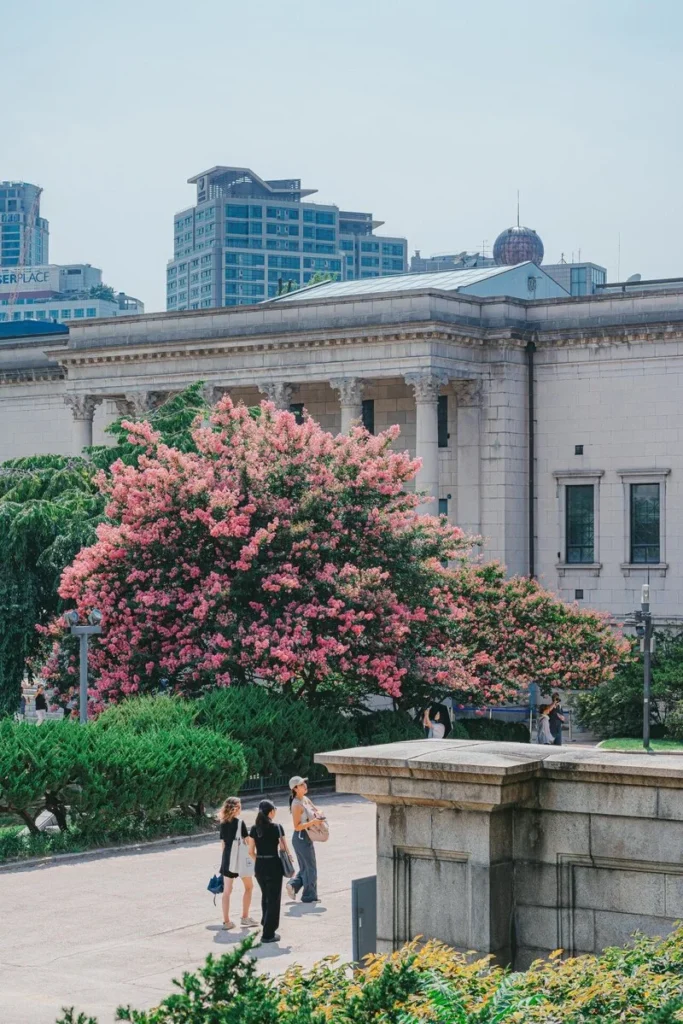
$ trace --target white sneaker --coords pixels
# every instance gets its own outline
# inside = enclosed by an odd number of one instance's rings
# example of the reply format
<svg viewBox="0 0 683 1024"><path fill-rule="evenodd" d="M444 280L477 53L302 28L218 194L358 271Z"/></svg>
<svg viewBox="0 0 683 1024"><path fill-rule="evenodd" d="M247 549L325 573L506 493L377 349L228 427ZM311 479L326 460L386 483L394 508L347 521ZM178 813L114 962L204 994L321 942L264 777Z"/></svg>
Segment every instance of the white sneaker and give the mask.
<svg viewBox="0 0 683 1024"><path fill-rule="evenodd" d="M252 918L250 916L246 917L242 917L240 920L241 927L260 927L258 923Z"/></svg>
<svg viewBox="0 0 683 1024"><path fill-rule="evenodd" d="M297 893L293 886L291 882L287 882L285 887L288 896L290 900L295 901Z"/></svg>

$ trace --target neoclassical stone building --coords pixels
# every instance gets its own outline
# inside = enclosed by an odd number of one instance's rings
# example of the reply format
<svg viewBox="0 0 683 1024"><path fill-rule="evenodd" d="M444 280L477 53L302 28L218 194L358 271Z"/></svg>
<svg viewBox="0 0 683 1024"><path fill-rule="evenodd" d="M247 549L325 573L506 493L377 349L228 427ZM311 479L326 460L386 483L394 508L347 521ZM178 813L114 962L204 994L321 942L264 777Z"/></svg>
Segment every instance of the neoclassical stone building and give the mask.
<svg viewBox="0 0 683 1024"><path fill-rule="evenodd" d="M138 416L168 395L201 378L214 397L227 390L235 400L253 404L267 397L281 407L305 408L329 431L345 430L360 416L377 432L397 422L402 430L398 443L423 459L418 485L434 497L428 510L446 512L452 521L483 537L485 555L503 560L511 572L535 574L563 597L624 615L639 604L641 584L649 578L655 615L673 620L683 617L683 292L680 285L583 297L519 298L467 294L428 275L327 285L250 307L146 315L73 324L67 336L0 339L0 459L40 452L77 452L86 444L103 441L105 425L125 410Z"/></svg>

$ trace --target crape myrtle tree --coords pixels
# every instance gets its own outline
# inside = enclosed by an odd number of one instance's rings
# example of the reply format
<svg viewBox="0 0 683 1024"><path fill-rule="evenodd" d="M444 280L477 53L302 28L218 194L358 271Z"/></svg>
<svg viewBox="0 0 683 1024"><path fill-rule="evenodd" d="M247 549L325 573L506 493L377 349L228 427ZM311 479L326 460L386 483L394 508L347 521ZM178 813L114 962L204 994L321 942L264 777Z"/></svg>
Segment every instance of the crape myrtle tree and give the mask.
<svg viewBox="0 0 683 1024"><path fill-rule="evenodd" d="M37 658L41 642L36 624L46 625L62 608L64 603L58 592L61 575L81 548L96 541L96 526L105 519L105 496L95 482L97 469L106 469L117 459L134 466L142 449L128 440L128 433L118 421L109 428L115 445L94 447L84 456L41 455L10 460L0 466L0 714L15 711L19 702L21 681L28 661ZM182 450L191 450L194 444L190 429L198 413L207 409L199 382L170 400L151 414L151 420L162 439Z"/></svg>
<svg viewBox="0 0 683 1024"><path fill-rule="evenodd" d="M332 436L307 416L299 425L293 415L264 402L256 414L224 397L207 423L195 421L186 450L167 444L150 423L125 423L130 443L140 447L138 460L116 462L96 480L106 500L106 521L97 528L97 542L82 550L62 576L59 595L84 615L95 606L103 613L103 633L92 643L92 700L94 709L137 692L153 691L163 685L189 696L214 686L262 682L308 702L356 708L367 694L386 694L402 707L414 707L451 692L464 701L503 701L532 679L543 678L552 685L591 686L611 676L624 645L604 618L566 606L528 579L506 579L501 567L468 562L471 540L444 519L416 514L421 497L406 489L420 464L392 447L398 427L373 437L359 425L348 435ZM72 684L77 665L60 622L55 621L44 636L50 647L42 670L46 679L64 689Z"/></svg>

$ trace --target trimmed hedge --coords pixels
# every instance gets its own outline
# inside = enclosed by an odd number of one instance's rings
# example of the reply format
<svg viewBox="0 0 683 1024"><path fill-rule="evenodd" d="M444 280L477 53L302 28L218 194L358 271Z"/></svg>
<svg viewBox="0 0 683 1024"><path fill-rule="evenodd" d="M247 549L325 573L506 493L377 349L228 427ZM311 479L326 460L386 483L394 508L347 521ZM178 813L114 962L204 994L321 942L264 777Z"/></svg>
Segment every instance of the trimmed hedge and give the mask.
<svg viewBox="0 0 683 1024"><path fill-rule="evenodd" d="M665 940L639 937L631 948L609 948L599 957L589 955L560 962L556 953L549 961L537 961L528 971L512 974L491 965L487 958L472 963L465 955L432 941L420 949L410 945L393 955L370 958L366 971L351 972L346 965L336 966L327 958L307 971L295 966L282 977L274 979L256 972L256 961L246 955L256 940L252 937L218 960L210 955L200 970L184 974L176 992L147 1012L120 1007L116 1019L137 1024L374 1024L616 1024L676 1024L683 1018L683 931L681 927ZM97 1019L67 1010L56 1024L97 1024Z"/></svg>
<svg viewBox="0 0 683 1024"><path fill-rule="evenodd" d="M36 834L35 820L44 809L54 813L62 831L67 828L67 811L72 822L105 822L131 813L153 821L176 807L190 808L201 817L205 804L215 804L242 785L248 771L240 744L211 730L185 725L139 732L121 725L90 723L84 727L70 721L48 722L41 726L7 719L0 721L0 813L12 814Z"/></svg>
<svg viewBox="0 0 683 1024"><path fill-rule="evenodd" d="M465 734L464 738L468 738L476 740L482 740L525 743L530 743L530 734L528 724L524 722L506 721L484 718L476 718L472 719L457 719L457 725L461 726Z"/></svg>

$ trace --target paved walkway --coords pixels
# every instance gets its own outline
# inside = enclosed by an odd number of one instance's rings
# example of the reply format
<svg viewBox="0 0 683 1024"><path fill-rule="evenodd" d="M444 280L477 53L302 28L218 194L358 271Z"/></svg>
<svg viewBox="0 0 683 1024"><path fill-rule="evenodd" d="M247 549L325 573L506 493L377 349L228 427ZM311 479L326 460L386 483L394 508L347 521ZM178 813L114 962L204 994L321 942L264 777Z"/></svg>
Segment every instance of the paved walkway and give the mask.
<svg viewBox="0 0 683 1024"><path fill-rule="evenodd" d="M220 931L221 911L204 887L220 862L218 841L0 874L0 1024L54 1024L63 1006L71 1005L98 1018L99 1024L113 1024L116 1006L129 1003L139 1009L151 1007L172 991L171 979L200 965L208 953L221 954L242 938L240 933ZM310 907L289 903L284 895L280 945L263 947L255 953L267 971L277 974L296 962L307 966L324 955L337 954L348 960L351 955L351 879L375 873L375 807L358 798L331 795L318 800L330 820L331 838L327 844L317 844L321 903ZM279 819L288 826L284 806ZM249 824L253 819L254 811L244 813ZM239 906L234 896L234 918Z"/></svg>

